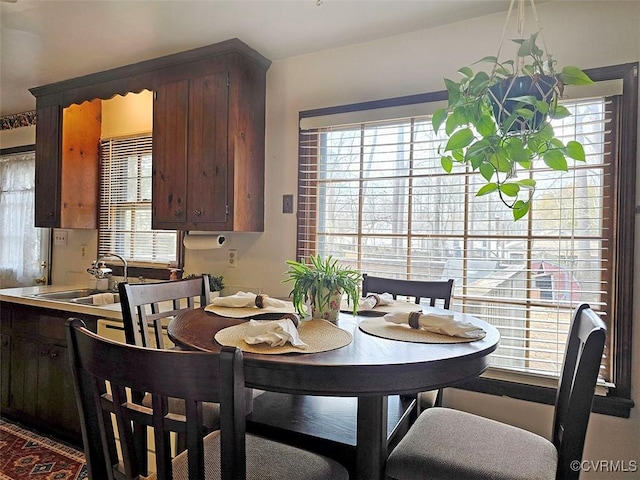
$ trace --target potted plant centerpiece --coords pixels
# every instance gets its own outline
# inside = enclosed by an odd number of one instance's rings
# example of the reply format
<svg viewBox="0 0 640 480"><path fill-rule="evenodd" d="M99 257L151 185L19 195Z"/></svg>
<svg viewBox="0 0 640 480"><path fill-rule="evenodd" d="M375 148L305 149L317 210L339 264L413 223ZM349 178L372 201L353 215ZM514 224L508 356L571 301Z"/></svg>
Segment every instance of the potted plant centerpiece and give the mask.
<svg viewBox="0 0 640 480"><path fill-rule="evenodd" d="M353 313L356 314L360 291L361 274L349 267L343 266L330 256L324 259L318 256L311 256L308 263L293 261L285 261L289 268L286 273L287 277L282 283L292 282L293 286L290 295L294 306L297 312L302 315L308 315L306 305L310 303L312 319L323 319L335 322L339 313L342 295L346 294L348 301L353 307Z"/></svg>
<svg viewBox="0 0 640 480"><path fill-rule="evenodd" d="M572 115L567 108L558 103L565 85L583 85L592 83L591 79L578 67L566 66L558 73L555 60L537 45L538 33L534 33L529 38L512 40L517 44L516 59L500 63L497 56L486 57L475 63L488 63L489 71L474 72L470 66L458 70L462 77L459 82L445 78L449 105L434 112L432 122L436 133L443 126L448 139L444 149L439 148L442 168L450 174L455 163L469 165L473 171L478 171L487 183L476 192L478 196L496 193L504 204L513 210L514 219L518 220L528 213L536 182L530 175L515 176L518 168L525 171L533 169L534 161L541 159L548 168L559 171L568 171L567 157L580 161L586 161L583 146L576 141L563 142L555 136L550 121ZM524 199L519 197L522 192Z"/></svg>

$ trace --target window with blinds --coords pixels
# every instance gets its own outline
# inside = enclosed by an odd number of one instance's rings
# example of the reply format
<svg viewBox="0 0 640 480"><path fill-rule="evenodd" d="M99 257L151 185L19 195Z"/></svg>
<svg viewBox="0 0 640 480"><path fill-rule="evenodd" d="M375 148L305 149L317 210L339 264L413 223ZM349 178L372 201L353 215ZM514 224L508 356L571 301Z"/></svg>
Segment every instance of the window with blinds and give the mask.
<svg viewBox="0 0 640 480"><path fill-rule="evenodd" d="M372 121L300 130L298 257L305 258L313 254L330 255L355 268L372 275L413 280L455 280L452 307L493 323L501 332L501 344L492 358L492 366L525 373L560 376L566 337L573 311L579 303L587 302L606 317L610 279L612 203L611 146L612 142L611 101L601 97L564 103L574 115L553 124L562 141L577 140L584 145L588 161L571 165L569 172L563 174L547 169L542 161L531 174L538 184L529 216L517 222L496 196L474 196L483 183L479 175L459 166L449 175L441 168L438 147L447 141L434 133L429 115L386 121ZM608 379L608 364L603 362L603 377Z"/></svg>
<svg viewBox="0 0 640 480"><path fill-rule="evenodd" d="M152 152L152 135L148 135L101 140L101 179L99 221L99 255L110 252L118 254L134 264L147 265L160 264L165 265L177 262L177 232L173 231L152 230L151 225L152 206L151 200Z"/></svg>

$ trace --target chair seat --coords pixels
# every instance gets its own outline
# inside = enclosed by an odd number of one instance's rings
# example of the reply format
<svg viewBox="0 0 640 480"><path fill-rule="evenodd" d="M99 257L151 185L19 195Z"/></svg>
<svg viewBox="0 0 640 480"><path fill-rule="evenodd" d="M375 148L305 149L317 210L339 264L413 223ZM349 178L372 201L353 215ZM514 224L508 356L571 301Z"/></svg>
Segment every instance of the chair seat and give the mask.
<svg viewBox="0 0 640 480"><path fill-rule="evenodd" d="M553 444L544 438L525 430L461 411L435 407L423 412L389 457L387 465L387 475L394 480L447 480L459 478L469 480L481 479L490 480L554 480L556 475L557 451Z"/></svg>
<svg viewBox="0 0 640 480"><path fill-rule="evenodd" d="M323 456L253 435L246 435L247 480L284 480L288 479L303 480L334 480L349 479L348 474L345 468L337 462ZM205 479L217 479L221 478L220 463L220 435L218 430L204 437L205 461ZM173 459L174 479L188 479L187 455L185 451Z"/></svg>

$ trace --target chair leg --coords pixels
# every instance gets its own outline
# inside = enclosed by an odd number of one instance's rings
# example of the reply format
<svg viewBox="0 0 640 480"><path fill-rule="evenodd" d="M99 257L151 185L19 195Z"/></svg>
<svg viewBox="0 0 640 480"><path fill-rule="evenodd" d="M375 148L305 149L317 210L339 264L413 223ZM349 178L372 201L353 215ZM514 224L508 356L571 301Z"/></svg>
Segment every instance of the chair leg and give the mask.
<svg viewBox="0 0 640 480"><path fill-rule="evenodd" d="M438 394L437 392L436 400L434 406L437 407L442 407L443 395L443 389L441 388L442 389L438 389Z"/></svg>

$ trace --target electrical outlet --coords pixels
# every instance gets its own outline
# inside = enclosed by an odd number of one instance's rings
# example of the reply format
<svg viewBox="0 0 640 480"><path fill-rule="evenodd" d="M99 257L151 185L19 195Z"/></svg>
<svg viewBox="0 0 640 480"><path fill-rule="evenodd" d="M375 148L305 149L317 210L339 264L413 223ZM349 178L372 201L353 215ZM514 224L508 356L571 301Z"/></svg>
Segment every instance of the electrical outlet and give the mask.
<svg viewBox="0 0 640 480"><path fill-rule="evenodd" d="M81 247L81 259L85 260L87 259L87 255L86 252L87 246L86 244L82 244Z"/></svg>
<svg viewBox="0 0 640 480"><path fill-rule="evenodd" d="M59 246L67 246L68 240L68 231L66 230L61 230L55 229L54 232L54 245Z"/></svg>
<svg viewBox="0 0 640 480"><path fill-rule="evenodd" d="M237 266L238 258L237 253L237 249L228 249L228 266L232 268L236 268Z"/></svg>

